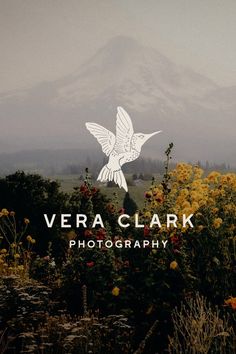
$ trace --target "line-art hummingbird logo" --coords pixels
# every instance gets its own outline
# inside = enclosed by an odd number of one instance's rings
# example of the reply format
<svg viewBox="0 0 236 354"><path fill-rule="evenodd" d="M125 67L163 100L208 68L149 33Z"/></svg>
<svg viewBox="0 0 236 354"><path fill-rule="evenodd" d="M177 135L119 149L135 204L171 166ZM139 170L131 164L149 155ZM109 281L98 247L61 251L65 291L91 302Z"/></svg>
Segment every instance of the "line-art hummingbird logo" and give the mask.
<svg viewBox="0 0 236 354"><path fill-rule="evenodd" d="M130 117L126 111L121 107L117 107L116 132L116 136L110 131L98 124L89 122L85 123L86 127L102 146L102 150L109 158L108 162L101 170L98 176L97 180L102 182L111 181L112 180L127 192L128 190L127 184L121 168L125 163L133 161L139 157L143 144L151 137L161 132L161 130L150 134L138 133L134 134L133 125Z"/></svg>

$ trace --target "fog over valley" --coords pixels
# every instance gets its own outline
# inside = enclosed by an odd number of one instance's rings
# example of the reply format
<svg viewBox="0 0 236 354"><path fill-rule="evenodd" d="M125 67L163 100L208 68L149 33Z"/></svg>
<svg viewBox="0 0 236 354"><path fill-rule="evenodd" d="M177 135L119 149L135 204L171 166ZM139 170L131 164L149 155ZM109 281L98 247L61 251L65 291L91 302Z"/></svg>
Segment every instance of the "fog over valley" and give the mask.
<svg viewBox="0 0 236 354"><path fill-rule="evenodd" d="M12 163L18 169L17 154L24 155L23 151L33 152L26 154L28 166L36 169L49 164L50 158L58 149L56 162L60 154L63 162L68 156L68 163L83 164L89 156L98 156L102 164L103 158L100 146L85 128L85 122L96 122L115 133L116 114L117 106L122 106L130 115L136 132L150 133L157 130L164 131L148 141L142 149L142 157L162 161L167 146L171 142L175 144L174 155L176 161L181 161L223 163L236 167L235 149L236 145L235 133L236 121L236 85L227 84L216 75L215 81L211 70L208 75L190 60L189 64L183 59L181 64L180 56L174 55L163 46L163 40L158 44L150 30L150 37L146 44L144 38L149 29L145 28L144 33L138 32L136 36L128 26L127 19L124 19L126 32L114 25L119 23L117 13L114 17L114 23L108 20L111 31L110 36L101 33L101 38L91 40L87 44L96 43L92 51L89 46L84 54L81 49L81 60L77 68L68 66L67 72L61 70L53 77L44 75L44 79L37 78L24 87L19 87L19 81L9 89L0 88L0 119L1 123L0 138L0 160L4 161L8 155L8 169ZM104 18L104 14L100 14L100 18L94 23L95 28ZM35 44L30 40L22 45L33 48ZM60 10L71 9L73 1ZM150 26L154 26L149 7ZM136 5L140 11L143 6L139 1ZM86 4L79 2L86 13ZM57 25L65 25L61 18ZM166 41L166 48L174 43ZM32 57L36 64L37 60L32 51ZM188 50L193 51L195 41ZM77 34L80 43L82 32ZM213 50L216 43L209 43ZM26 69L18 66L19 72ZM171 12L170 17L174 22L174 16ZM42 68L46 66L46 62L42 62ZM222 70L226 72L226 67L222 65ZM87 28L84 22L81 28ZM199 16L191 13L190 17ZM68 51L68 58L73 54ZM55 48L59 45L56 39ZM76 158L76 154L84 156ZM58 61L64 59L58 56ZM101 6L108 3L104 1ZM92 32L94 28L88 28ZM37 37L38 33L32 33ZM178 33L176 39L178 44Z"/></svg>

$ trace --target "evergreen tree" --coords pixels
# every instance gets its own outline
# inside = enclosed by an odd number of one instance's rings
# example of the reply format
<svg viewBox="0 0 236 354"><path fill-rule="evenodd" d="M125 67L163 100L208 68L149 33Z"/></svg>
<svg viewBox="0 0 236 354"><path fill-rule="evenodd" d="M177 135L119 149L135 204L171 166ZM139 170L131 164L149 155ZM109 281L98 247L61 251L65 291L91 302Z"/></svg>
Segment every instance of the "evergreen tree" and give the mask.
<svg viewBox="0 0 236 354"><path fill-rule="evenodd" d="M138 209L138 207L136 203L130 196L128 192L125 195L123 203L123 207L125 211L125 213L126 213L132 216L132 215L136 214L135 213Z"/></svg>

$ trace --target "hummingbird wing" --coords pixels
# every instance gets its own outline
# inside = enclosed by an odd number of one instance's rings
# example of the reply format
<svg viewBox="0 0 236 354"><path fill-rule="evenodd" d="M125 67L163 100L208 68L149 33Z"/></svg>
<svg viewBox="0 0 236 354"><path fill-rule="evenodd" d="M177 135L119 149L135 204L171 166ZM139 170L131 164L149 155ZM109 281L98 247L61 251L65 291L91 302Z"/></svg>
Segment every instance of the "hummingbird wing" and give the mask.
<svg viewBox="0 0 236 354"><path fill-rule="evenodd" d="M131 148L131 140L134 132L132 122L130 117L126 111L121 107L117 107L117 111L116 130L116 137L115 150L117 153L130 152Z"/></svg>
<svg viewBox="0 0 236 354"><path fill-rule="evenodd" d="M115 135L110 131L98 124L89 122L85 124L87 129L89 130L92 135L96 138L101 145L102 146L102 150L108 157L114 147L115 143Z"/></svg>

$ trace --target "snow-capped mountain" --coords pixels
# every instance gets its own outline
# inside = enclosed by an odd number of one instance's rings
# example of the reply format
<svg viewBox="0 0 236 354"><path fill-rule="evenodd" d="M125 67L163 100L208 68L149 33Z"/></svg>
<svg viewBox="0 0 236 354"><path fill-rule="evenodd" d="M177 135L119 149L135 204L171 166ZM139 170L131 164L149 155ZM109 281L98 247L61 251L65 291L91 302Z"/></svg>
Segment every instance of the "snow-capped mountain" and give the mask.
<svg viewBox="0 0 236 354"><path fill-rule="evenodd" d="M57 98L58 102L66 104L82 104L86 101L92 101L98 97L104 97L109 95L122 102L128 102L130 107L135 109L145 111L150 108L150 105L156 105L157 101L162 102L163 106L176 108L173 98L190 97L200 97L215 88L216 85L208 79L188 69L177 66L157 51L140 45L135 40L124 37L117 37L112 40L93 57L87 64L83 66L79 72L75 74L72 80L64 81L58 89L58 94Z"/></svg>
<svg viewBox="0 0 236 354"><path fill-rule="evenodd" d="M6 140L18 149L22 147L35 148L97 146L84 127L85 121L94 121L114 131L115 123L116 107L120 105L124 107L132 117L135 130L146 132L162 129L164 133L158 137L156 142L153 138L143 153L150 157L159 156L170 140L175 142L177 158L192 160L207 160L235 162L233 150L234 142L234 132L229 128L235 118L236 106L236 87L220 88L214 82L190 69L177 65L156 50L141 45L133 39L125 37L115 37L102 48L88 61L75 72L59 80L52 82L45 82L30 89L6 94L0 96L1 141Z"/></svg>

